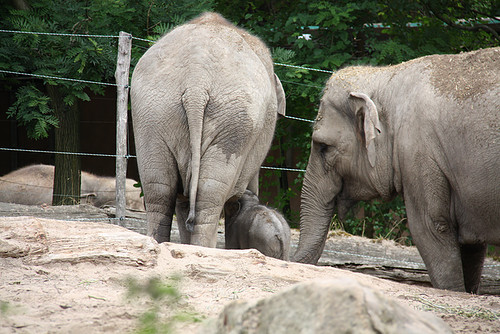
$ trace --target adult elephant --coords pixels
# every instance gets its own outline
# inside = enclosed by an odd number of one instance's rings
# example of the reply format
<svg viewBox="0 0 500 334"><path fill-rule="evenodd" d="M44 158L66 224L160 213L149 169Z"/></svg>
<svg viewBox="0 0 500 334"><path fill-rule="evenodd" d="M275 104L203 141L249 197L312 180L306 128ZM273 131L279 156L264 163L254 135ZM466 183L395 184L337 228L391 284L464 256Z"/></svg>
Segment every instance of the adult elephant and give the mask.
<svg viewBox="0 0 500 334"><path fill-rule="evenodd" d="M397 192L404 195L410 233L427 267L433 287L477 293L487 244L500 244L500 47L455 55L436 55L419 58L396 66L382 67L349 67L333 74L327 83L313 130L311 151L303 185L299 245L293 260L316 264L323 250L330 222L336 206L341 216L356 200L391 199Z"/></svg>
<svg viewBox="0 0 500 334"><path fill-rule="evenodd" d="M133 73L131 84L132 115L139 171L144 194L148 225L148 234L160 242L169 241L172 217L176 213L182 242L204 246L215 247L218 222L225 202L240 197L247 188L257 194L259 168L267 153L271 143L278 113L285 114L285 96L280 81L274 73L272 60L268 48L257 38L231 24L217 13L205 13L165 35L142 56Z"/></svg>

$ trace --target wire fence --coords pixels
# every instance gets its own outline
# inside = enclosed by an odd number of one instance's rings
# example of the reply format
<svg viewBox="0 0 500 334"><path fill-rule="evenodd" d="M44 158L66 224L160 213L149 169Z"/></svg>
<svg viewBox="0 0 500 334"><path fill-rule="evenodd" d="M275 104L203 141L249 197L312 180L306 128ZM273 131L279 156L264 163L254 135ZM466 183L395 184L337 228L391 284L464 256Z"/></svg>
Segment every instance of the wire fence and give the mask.
<svg viewBox="0 0 500 334"><path fill-rule="evenodd" d="M0 151L4 151L39 154L55 154L70 155L85 156L109 158L136 158L136 156L128 154L124 156L113 154L78 152L68 152L52 150L39 150L24 148L18 148L0 147ZM28 73L11 70L0 69L0 73L9 75L22 76L44 79L65 81L96 85L120 87L117 83L93 81L34 73ZM121 36L115 35L81 34L65 33L41 32L10 30L0 29L0 33L33 35L74 37L85 38L108 38L117 39ZM50 191L51 187L9 181L0 176L0 181L24 187L24 191L29 191L35 188L39 188ZM261 169L301 173L306 172L303 169L271 166L262 166ZM313 71L324 72L329 72L301 66L276 63L277 66L288 66L292 68L296 68ZM307 122L315 122L312 120L286 115L285 118L298 121ZM155 41L138 37L132 36L132 40L147 42L151 44L155 43ZM322 87L287 81L283 81L287 83L315 87L320 89ZM129 220L145 222L144 220L139 220L128 217L125 219ZM67 194L61 194L57 196L62 196L75 197ZM111 221L113 218L102 219L103 220ZM114 218L116 221L124 218L124 217L119 218ZM82 217L75 220L82 221ZM88 219L95 221L95 218ZM113 189L108 192L114 192ZM129 85L124 86L129 88Z"/></svg>
<svg viewBox="0 0 500 334"><path fill-rule="evenodd" d="M60 154L84 156L107 157L118 158L116 157L135 158L137 157L133 155L129 155L121 156L110 154L75 152L66 152L42 150L35 150L20 148L9 148L1 147L0 151L15 151L27 153L54 154ZM101 82L78 79L46 75L31 73L27 73L0 69L0 73L15 75L27 76L44 79L59 80L107 86L120 86L115 83ZM65 33L37 32L0 29L0 33L21 34L41 35L52 36L80 37L91 38L119 38L118 35L77 34ZM275 63L275 65L325 73L333 73L333 71L322 70L309 67L279 63ZM306 171L302 169L283 167L263 166L260 168L264 169L303 173ZM293 116L285 115L284 117L288 119L304 122L314 123L314 120L307 119ZM282 82L318 88L323 88L319 86L304 84L290 81L282 81ZM157 41L132 36L132 39L151 43L155 43ZM129 88L129 85L124 86Z"/></svg>
<svg viewBox="0 0 500 334"><path fill-rule="evenodd" d="M110 35L88 34L82 34L66 33L44 32L21 31L19 30L8 30L0 29L0 32L5 33L20 34L41 35L58 36L75 37L96 38L119 38L119 36L117 35Z"/></svg>
<svg viewBox="0 0 500 334"><path fill-rule="evenodd" d="M0 68L0 73L2 73L20 75L48 79L59 80L84 83L100 85L111 86L120 86L115 83L110 83L91 81L79 79L66 78L62 77L58 77L46 75L18 72L14 71L2 70ZM127 87L129 86L124 86Z"/></svg>

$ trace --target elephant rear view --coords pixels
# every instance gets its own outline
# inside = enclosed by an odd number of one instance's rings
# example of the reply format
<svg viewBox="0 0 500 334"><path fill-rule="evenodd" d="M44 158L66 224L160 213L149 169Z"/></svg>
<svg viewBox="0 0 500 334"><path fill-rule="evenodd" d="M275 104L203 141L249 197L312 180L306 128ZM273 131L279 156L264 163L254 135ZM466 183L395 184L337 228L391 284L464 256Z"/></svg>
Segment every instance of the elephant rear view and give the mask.
<svg viewBox="0 0 500 334"><path fill-rule="evenodd" d="M259 39L236 27L216 13L205 13L165 35L142 56L133 73L131 85L132 115L139 171L144 193L148 224L148 234L160 242L169 241L172 217L176 213L182 242L204 246L215 247L218 220L226 201L240 197L247 188L257 193L259 168L270 146L278 113L285 114L285 97L280 81L274 74L272 60L268 49Z"/></svg>

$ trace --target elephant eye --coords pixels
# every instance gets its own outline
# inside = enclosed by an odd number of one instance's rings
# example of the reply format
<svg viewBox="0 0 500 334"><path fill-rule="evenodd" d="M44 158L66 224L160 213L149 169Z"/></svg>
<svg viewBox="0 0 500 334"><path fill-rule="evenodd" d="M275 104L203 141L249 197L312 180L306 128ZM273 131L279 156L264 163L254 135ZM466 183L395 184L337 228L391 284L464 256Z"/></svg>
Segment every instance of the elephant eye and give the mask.
<svg viewBox="0 0 500 334"><path fill-rule="evenodd" d="M319 154L324 161L326 162L328 157L329 147L330 149L329 145L328 145L324 143L320 143L319 146Z"/></svg>
<svg viewBox="0 0 500 334"><path fill-rule="evenodd" d="M339 157L338 150L335 146L324 143L318 142L317 144L318 152L319 156L323 162L323 166L327 172L329 170L334 166L337 161L338 157Z"/></svg>
<svg viewBox="0 0 500 334"><path fill-rule="evenodd" d="M327 152L328 148L328 145L324 143L319 143L319 151L321 155L323 155Z"/></svg>

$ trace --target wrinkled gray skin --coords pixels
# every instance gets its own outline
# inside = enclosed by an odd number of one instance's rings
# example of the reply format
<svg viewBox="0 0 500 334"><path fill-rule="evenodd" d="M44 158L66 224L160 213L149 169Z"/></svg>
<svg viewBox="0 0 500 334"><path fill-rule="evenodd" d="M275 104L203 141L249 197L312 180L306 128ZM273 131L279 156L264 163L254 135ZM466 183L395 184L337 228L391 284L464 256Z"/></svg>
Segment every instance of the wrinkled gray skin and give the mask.
<svg viewBox="0 0 500 334"><path fill-rule="evenodd" d="M289 225L281 214L277 211L264 205L260 204L257 196L251 192L247 190L237 202L231 202L225 205L225 244L226 249L246 249L253 248L258 250L265 255L276 258L288 261L289 259L291 234Z"/></svg>
<svg viewBox="0 0 500 334"><path fill-rule="evenodd" d="M182 242L203 246L216 247L217 224L226 201L238 199L247 188L258 194L258 176L259 168L270 146L278 113L284 114L285 108L284 92L280 82L273 72L272 60L268 49L259 39L236 27L214 12L205 14L171 31L163 37L142 56L134 70L131 85L132 114L139 171L145 197L148 225L148 234L160 242L169 241L172 218L175 208Z"/></svg>
<svg viewBox="0 0 500 334"><path fill-rule="evenodd" d="M336 206L341 215L356 201L378 198L389 200L397 193L403 194L412 237L425 263L434 287L460 291L477 292L487 244L500 245L500 47L456 55L437 55L420 58L400 65L380 68L366 67L350 67L334 73L327 83L314 127L310 157L303 185L299 245L293 260L316 264L323 250L330 222Z"/></svg>
<svg viewBox="0 0 500 334"><path fill-rule="evenodd" d="M28 205L40 205L45 204L50 205L52 202L54 175L54 166L41 164L37 164L24 167L0 177L0 202L14 203ZM81 174L81 204L89 204L99 207L116 204L116 195L115 178L102 176L98 176L82 171ZM137 182L132 179L126 179L126 208L133 210L144 210L143 200L140 196L141 190L133 186Z"/></svg>

